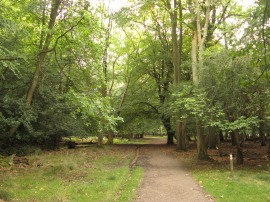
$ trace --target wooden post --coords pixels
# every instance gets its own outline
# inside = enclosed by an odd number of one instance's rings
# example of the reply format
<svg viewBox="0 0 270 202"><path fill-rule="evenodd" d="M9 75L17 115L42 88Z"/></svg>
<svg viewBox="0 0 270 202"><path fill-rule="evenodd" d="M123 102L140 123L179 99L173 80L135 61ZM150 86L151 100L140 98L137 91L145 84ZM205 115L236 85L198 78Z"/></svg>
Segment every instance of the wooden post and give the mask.
<svg viewBox="0 0 270 202"><path fill-rule="evenodd" d="M181 135L182 131L182 124L181 120L177 120L176 123L176 135L175 133L177 140L177 146L176 150L179 151L183 150L182 145L182 133Z"/></svg>
<svg viewBox="0 0 270 202"><path fill-rule="evenodd" d="M231 177L234 177L233 162L233 156L234 155L230 154L230 167Z"/></svg>

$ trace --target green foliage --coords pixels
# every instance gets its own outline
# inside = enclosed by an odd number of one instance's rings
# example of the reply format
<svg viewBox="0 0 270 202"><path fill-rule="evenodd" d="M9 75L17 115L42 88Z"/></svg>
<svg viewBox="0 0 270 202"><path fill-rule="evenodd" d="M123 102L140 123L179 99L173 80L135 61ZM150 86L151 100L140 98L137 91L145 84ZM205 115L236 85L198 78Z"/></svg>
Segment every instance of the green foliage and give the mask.
<svg viewBox="0 0 270 202"><path fill-rule="evenodd" d="M104 23L99 17L103 10L94 10L83 2L73 3L62 2L61 7L65 12L60 11L53 29L50 49L42 65L42 72L37 91L35 93L31 105L26 104L25 96L31 84L40 49L48 32L47 24L49 23L50 3L42 0L36 1L29 0L16 2L9 0L4 3L0 13L0 33L1 37L0 50L0 139L1 144L9 145L26 144L42 145L43 148L57 148L62 136L87 136L115 129L116 122L122 119L113 116L114 111L109 102L108 98L103 98L100 90L104 85L104 77L101 72L103 63L100 59L103 54L105 40L103 36L105 32ZM16 133L10 135L9 130L13 127L17 128Z"/></svg>
<svg viewBox="0 0 270 202"><path fill-rule="evenodd" d="M235 121L231 122L227 121L229 120L224 120L220 126L220 129L227 132L231 132L236 130L240 131L244 133L248 131L252 131L252 128L257 127L258 127L260 119L259 121L258 117L249 117L239 116Z"/></svg>
<svg viewBox="0 0 270 202"><path fill-rule="evenodd" d="M85 125L90 128L93 133L97 134L105 132L111 130L115 130L115 128L117 121L121 121L121 118L117 117L115 117L113 112L113 108L110 107L110 104L107 98L99 97L94 95L90 96L83 93L77 93L74 91L70 90L68 94L66 96L67 102L74 106L74 110L71 114L75 119L79 118L84 121Z"/></svg>
<svg viewBox="0 0 270 202"><path fill-rule="evenodd" d="M257 72L258 71L250 66L250 61L248 57L232 57L232 52L226 51L219 47L213 47L208 49L205 54L205 67L201 71L199 88L188 84L182 84L181 88L176 92L173 95L171 106L171 112L175 114L180 110L182 119L200 119L205 127L210 126L215 126L225 132L231 132L235 130L239 130L243 132L251 131L253 127L258 127L260 120L257 108L258 96L254 96L253 92L258 86L252 83L252 78L256 76Z"/></svg>
<svg viewBox="0 0 270 202"><path fill-rule="evenodd" d="M269 4L265 1L258 1L258 5L250 14L249 25L243 38L236 44L232 33L236 25L245 22L243 18L235 23L226 22L225 18L242 12L239 6L232 7L233 1L220 1L211 7L213 11L206 45L204 69L199 70L200 83L198 89L184 82L191 80L191 50L192 14L183 12L183 27L184 33L181 65L183 81L181 88L175 90L171 88L173 74L170 12L164 2L150 0L142 2L135 1L118 12L111 15L104 6L91 4L85 1L62 1L55 25L51 32L51 44L41 67L40 79L31 104L27 106L25 99L33 78L40 50L49 31L48 26L51 5L49 1L39 0L28 0L22 1L7 0L1 2L0 17L0 144L36 144L57 147L62 136L89 136L119 130L122 134L158 132L163 118L175 116L181 110L181 119L201 119L205 126L216 126L224 131L241 130L248 130L265 120L269 113L269 80L268 76L269 62L268 39L269 27L265 25L269 18ZM231 38L226 40L229 48L236 47L240 51L224 50L223 45L218 44L213 34L217 28ZM113 22L113 26L107 31L107 25L109 17ZM8 133L12 127L18 127L15 134ZM187 2L182 2L183 8L188 7ZM243 12L244 17L249 15ZM214 12L220 10L225 12Z"/></svg>
<svg viewBox="0 0 270 202"><path fill-rule="evenodd" d="M207 94L202 90L204 89L197 89L193 86L189 85L184 85L182 91L181 91L172 95L173 96L170 108L171 113L176 114L180 111L181 115L181 119L201 120L203 124L205 127L210 126L214 126L221 127L223 124L223 120L224 122L225 115L222 109L219 105L212 105L212 101L206 96Z"/></svg>

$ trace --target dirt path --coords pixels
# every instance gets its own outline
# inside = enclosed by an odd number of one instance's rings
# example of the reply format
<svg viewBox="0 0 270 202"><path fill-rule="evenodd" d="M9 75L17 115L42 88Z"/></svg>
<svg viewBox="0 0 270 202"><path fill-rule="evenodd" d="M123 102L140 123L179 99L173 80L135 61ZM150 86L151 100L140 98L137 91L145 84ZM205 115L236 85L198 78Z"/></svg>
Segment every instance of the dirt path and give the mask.
<svg viewBox="0 0 270 202"><path fill-rule="evenodd" d="M140 152L137 164L145 169L145 175L137 197L136 202L201 202L205 202L214 201L195 181L190 174L185 168L183 164L177 158L173 156L171 152L171 148L163 145L159 145L155 144L155 145L140 146ZM157 143L157 139L155 143Z"/></svg>

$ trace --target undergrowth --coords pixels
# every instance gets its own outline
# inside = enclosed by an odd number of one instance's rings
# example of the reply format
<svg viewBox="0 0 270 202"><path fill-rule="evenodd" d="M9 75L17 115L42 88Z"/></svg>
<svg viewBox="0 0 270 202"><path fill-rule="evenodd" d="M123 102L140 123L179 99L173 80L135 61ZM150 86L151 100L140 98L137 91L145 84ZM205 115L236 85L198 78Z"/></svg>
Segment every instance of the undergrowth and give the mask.
<svg viewBox="0 0 270 202"><path fill-rule="evenodd" d="M52 152L48 152L38 155L28 156L30 162L30 166L14 165L2 167L0 174L0 200L25 202L28 201L72 201L76 202L83 201L101 201L105 202L116 201L132 201L135 197L138 186L142 177L143 170L139 168L134 169L132 173L130 172L129 165L134 158L136 153L134 149L126 148L106 147L100 148L94 147L71 150L64 150Z"/></svg>

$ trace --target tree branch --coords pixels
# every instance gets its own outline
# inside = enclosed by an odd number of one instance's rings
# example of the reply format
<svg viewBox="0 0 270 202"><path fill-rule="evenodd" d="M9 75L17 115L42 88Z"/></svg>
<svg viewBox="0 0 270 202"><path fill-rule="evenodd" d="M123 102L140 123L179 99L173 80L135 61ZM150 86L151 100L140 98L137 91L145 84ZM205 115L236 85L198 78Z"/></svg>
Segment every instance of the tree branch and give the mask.
<svg viewBox="0 0 270 202"><path fill-rule="evenodd" d="M71 31L76 27L78 26L80 22L85 18L83 16L76 24L72 26L62 34L56 38L55 44L54 45L52 49L46 51L42 51L38 54L45 53L46 53L54 51L56 48L56 47L58 44L59 39L60 39L65 36L65 35Z"/></svg>

